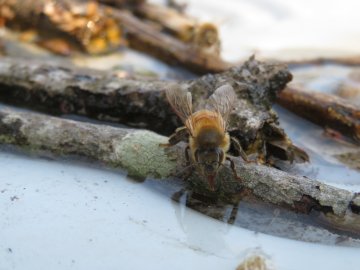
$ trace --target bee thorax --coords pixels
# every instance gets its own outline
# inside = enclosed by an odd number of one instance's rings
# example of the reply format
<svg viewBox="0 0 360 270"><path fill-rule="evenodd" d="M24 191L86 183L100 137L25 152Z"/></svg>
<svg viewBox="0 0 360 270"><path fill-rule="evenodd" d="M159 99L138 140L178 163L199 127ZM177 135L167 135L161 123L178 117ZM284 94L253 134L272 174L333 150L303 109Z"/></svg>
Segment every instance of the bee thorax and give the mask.
<svg viewBox="0 0 360 270"><path fill-rule="evenodd" d="M219 146L222 142L224 138L224 134L218 130L213 128L203 128L197 135L196 133L196 138L195 140L198 145L198 147L210 148Z"/></svg>

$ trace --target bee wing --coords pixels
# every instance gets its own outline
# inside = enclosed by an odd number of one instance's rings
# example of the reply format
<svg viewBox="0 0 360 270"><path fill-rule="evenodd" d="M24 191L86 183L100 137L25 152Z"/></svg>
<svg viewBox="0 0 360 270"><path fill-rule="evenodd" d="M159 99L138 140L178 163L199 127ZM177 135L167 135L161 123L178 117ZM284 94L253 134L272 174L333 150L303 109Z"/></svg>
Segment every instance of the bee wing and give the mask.
<svg viewBox="0 0 360 270"><path fill-rule="evenodd" d="M166 90L166 95L167 99L175 113L176 113L188 129L191 135L193 134L193 125L191 120L192 110L192 97L191 93L179 87L172 87L167 89Z"/></svg>
<svg viewBox="0 0 360 270"><path fill-rule="evenodd" d="M228 84L226 84L216 89L213 94L209 97L207 104L207 108L220 114L225 122L223 124L224 130L226 130L228 119L231 112L234 106L234 104L237 99L237 97L232 86Z"/></svg>

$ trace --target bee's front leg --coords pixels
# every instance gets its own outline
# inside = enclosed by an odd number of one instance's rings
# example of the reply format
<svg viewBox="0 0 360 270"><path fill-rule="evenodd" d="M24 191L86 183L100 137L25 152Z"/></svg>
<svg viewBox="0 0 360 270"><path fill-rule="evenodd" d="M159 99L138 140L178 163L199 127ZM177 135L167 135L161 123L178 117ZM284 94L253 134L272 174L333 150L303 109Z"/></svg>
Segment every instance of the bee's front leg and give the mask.
<svg viewBox="0 0 360 270"><path fill-rule="evenodd" d="M174 176L174 177L183 179L184 181L188 180L188 178L192 175L193 171L192 169L194 165L191 164L191 162L189 152L190 148L189 145L187 145L184 151L185 159L185 163L186 161L184 168L180 172L171 175Z"/></svg>
<svg viewBox="0 0 360 270"><path fill-rule="evenodd" d="M232 225L232 223L233 225L235 221L237 216L238 210L238 204L234 204L230 215L227 221L227 223Z"/></svg>
<svg viewBox="0 0 360 270"><path fill-rule="evenodd" d="M185 157L186 162L185 167L181 174L181 178L185 181L192 175L193 171L192 168L194 167L191 165L190 154L189 156L190 147L191 146L187 145L184 151Z"/></svg>
<svg viewBox="0 0 360 270"><path fill-rule="evenodd" d="M186 162L186 166L190 166L191 162L190 161L190 154L189 156L190 147L188 144L185 149L185 156Z"/></svg>
<svg viewBox="0 0 360 270"><path fill-rule="evenodd" d="M230 163L230 166L235 178L240 181L242 181L242 178L237 175L239 174L237 174L234 161L229 157L226 157L226 161L227 159Z"/></svg>
<svg viewBox="0 0 360 270"><path fill-rule="evenodd" d="M170 136L167 144L160 144L160 146L164 147L168 147L174 145L175 145L180 142L183 141L183 142L187 142L188 140L189 133L187 128L184 126L176 129L174 133Z"/></svg>

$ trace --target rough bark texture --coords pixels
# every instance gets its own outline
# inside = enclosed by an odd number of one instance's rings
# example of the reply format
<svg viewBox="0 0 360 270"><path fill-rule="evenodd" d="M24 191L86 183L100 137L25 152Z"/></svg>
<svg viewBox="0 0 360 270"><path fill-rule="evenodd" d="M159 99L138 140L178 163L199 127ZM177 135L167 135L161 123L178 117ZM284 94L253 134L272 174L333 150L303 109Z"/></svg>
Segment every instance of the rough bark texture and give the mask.
<svg viewBox="0 0 360 270"><path fill-rule="evenodd" d="M100 7L96 2L92 1L85 3L79 1L59 0L61 1L41 0L34 1L32 0L0 0L0 14L0 18L4 19L7 25L15 27L20 27L24 29L35 28L45 39L64 38L73 42L89 53L104 53L119 47L122 43L121 36L121 30L117 22L111 15L111 11ZM1 11L7 9L7 13Z"/></svg>
<svg viewBox="0 0 360 270"><path fill-rule="evenodd" d="M135 14L141 17L152 21L160 25L160 26L165 32L170 34L187 43L190 43L203 50L212 51L217 57L220 52L220 41L217 26L209 22L200 22L195 18L186 15L172 8L156 4L144 2L144 3L135 6L134 10Z"/></svg>
<svg viewBox="0 0 360 270"><path fill-rule="evenodd" d="M330 128L353 140L355 142L359 144L360 142L360 108L349 103L348 101L334 95L297 89L288 88L281 92L278 99L278 103L291 111L325 128Z"/></svg>
<svg viewBox="0 0 360 270"><path fill-rule="evenodd" d="M169 35L164 34L158 29L144 22L127 12L118 10L113 10L113 14L114 18L118 19L126 32L126 38L131 48L143 52L159 59L171 65L177 65L199 74L215 73L224 71L233 65L224 61L216 54L202 50L200 48L188 43L183 42Z"/></svg>
<svg viewBox="0 0 360 270"><path fill-rule="evenodd" d="M72 37L85 48L88 52L98 52L105 51L119 45L122 41L117 37L120 30L113 22L117 21L125 32L125 37L127 42L130 47L146 53L172 65L178 65L198 73L218 72L226 70L230 65L222 60L219 56L211 52L205 52L198 47L188 43L183 42L176 38L165 34L159 28L147 23L136 17L129 12L100 4L89 9L89 3L83 3L79 1L59 0L55 2L48 0L38 0L35 5L33 0L0 0L0 6L6 6L10 13L4 21L14 24L18 23L27 27L34 27L39 30L45 30L46 33L65 33L68 38ZM76 15L79 10L84 13L79 21ZM0 19L2 19L1 12L0 13Z"/></svg>
<svg viewBox="0 0 360 270"><path fill-rule="evenodd" d="M16 145L27 150L44 153L44 151L63 156L78 155L101 162L108 166L117 167L127 171L129 175L140 178L153 177L161 179L170 177L183 169L184 157L184 145L180 144L169 148L160 147L159 144L167 142L167 138L148 131L141 130L121 129L108 126L71 121L37 114L3 109L0 113L0 143ZM226 200L230 197L246 193L257 199L300 212L310 213L313 209L323 213L326 221L336 225L338 229L347 230L359 233L360 195L352 192L333 187L311 179L290 175L284 172L262 165L244 164L238 159L234 157L237 173L242 179L241 183L233 178L233 173L227 165L221 169L217 177L219 190L215 193L209 191L205 180L194 172L190 180L194 190L211 196L215 195Z"/></svg>
<svg viewBox="0 0 360 270"><path fill-rule="evenodd" d="M98 71L82 70L71 68L64 68L36 63L24 62L20 60L4 59L0 62L0 101L26 106L55 114L63 114L67 113L78 114L102 120L112 121L138 127L147 128L166 135L170 134L181 124L169 106L164 93L165 89L176 84L188 89L193 93L195 107L210 95L218 87L226 83L232 84L239 98L230 119L230 133L239 139L245 150L249 153L257 153L266 158L276 157L286 160L301 159L306 161L307 155L293 145L284 132L278 125L276 115L270 108L277 95L291 78L291 74L284 65L269 63L261 63L252 58L242 66L230 69L226 72L214 75L208 75L194 80L178 82L127 79L119 78L114 75L102 73Z"/></svg>

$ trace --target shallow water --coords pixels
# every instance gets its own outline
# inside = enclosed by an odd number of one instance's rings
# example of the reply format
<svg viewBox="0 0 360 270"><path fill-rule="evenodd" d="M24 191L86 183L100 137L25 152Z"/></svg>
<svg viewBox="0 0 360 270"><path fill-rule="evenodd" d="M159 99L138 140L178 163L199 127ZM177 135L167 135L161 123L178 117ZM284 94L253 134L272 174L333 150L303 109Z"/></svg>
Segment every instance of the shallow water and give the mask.
<svg viewBox="0 0 360 270"><path fill-rule="evenodd" d="M333 184L342 185L345 189L354 190L360 190L360 171L352 169L341 163L335 156L336 155L360 150L360 148L350 143L329 138L325 133L322 128L312 123L297 116L283 108L275 105L275 109L278 113L281 125L295 144L301 148L307 151L310 157L310 163L303 164L299 164L292 166L284 165L285 169L291 172L307 176L311 178L315 178L329 184Z"/></svg>

